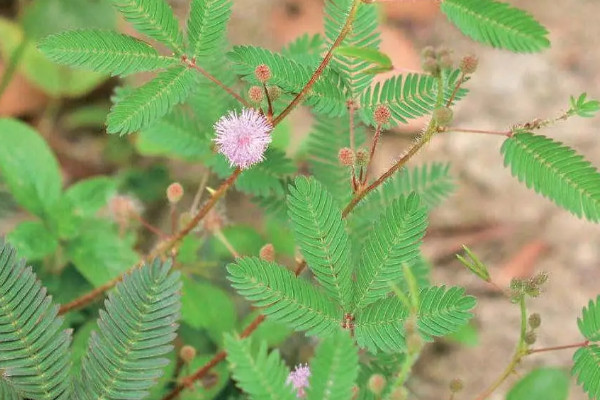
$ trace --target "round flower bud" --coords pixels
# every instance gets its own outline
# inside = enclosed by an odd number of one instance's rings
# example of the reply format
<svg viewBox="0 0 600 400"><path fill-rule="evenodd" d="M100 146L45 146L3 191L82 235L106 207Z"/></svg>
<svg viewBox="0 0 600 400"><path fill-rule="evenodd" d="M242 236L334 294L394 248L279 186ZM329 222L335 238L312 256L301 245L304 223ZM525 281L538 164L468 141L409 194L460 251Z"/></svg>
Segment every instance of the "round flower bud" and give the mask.
<svg viewBox="0 0 600 400"><path fill-rule="evenodd" d="M423 59L430 58L434 58L436 57L436 53L434 47L432 46L427 46L421 50L421 56Z"/></svg>
<svg viewBox="0 0 600 400"><path fill-rule="evenodd" d="M525 293L529 296L534 298L539 296L540 294L540 290L539 286L533 281L531 280L526 282L524 289Z"/></svg>
<svg viewBox="0 0 600 400"><path fill-rule="evenodd" d="M355 158L354 152L350 148L346 147L343 148L338 151L338 159L340 163L341 164L345 166L351 166L354 164Z"/></svg>
<svg viewBox="0 0 600 400"><path fill-rule="evenodd" d="M455 378L456 379L452 379L449 385L450 390L452 393L456 393L461 391L464 387L463 381L461 379Z"/></svg>
<svg viewBox="0 0 600 400"><path fill-rule="evenodd" d="M264 97L264 92L262 88L258 86L253 86L249 88L248 92L248 96L252 102L257 103L261 103Z"/></svg>
<svg viewBox="0 0 600 400"><path fill-rule="evenodd" d="M259 257L263 260L271 262L274 262L275 258L275 250L273 244L269 243L268 243L261 248L259 252Z"/></svg>
<svg viewBox="0 0 600 400"><path fill-rule="evenodd" d="M540 314L536 313L534 313L530 315L528 319L528 322L531 328L534 329L538 328L541 324L541 318Z"/></svg>
<svg viewBox="0 0 600 400"><path fill-rule="evenodd" d="M390 119L391 115L391 113L388 107L384 105L378 105L374 111L373 118L377 125L384 125L388 123Z"/></svg>
<svg viewBox="0 0 600 400"><path fill-rule="evenodd" d="M367 166L367 165L369 161L369 152L365 149L359 149L356 153L356 165L363 167Z"/></svg>
<svg viewBox="0 0 600 400"><path fill-rule="evenodd" d="M256 77L260 82L265 83L271 78L271 72L270 68L266 65L265 64L261 64L256 67L254 72Z"/></svg>
<svg viewBox="0 0 600 400"><path fill-rule="evenodd" d="M441 126L445 126L449 125L452 121L453 117L453 112L450 108L446 107L439 107L434 110L433 115L434 120L438 123L437 124Z"/></svg>
<svg viewBox="0 0 600 400"><path fill-rule="evenodd" d="M531 331L530 331L526 333L524 340L526 344L531 345L535 343L537 339L537 336L535 332Z"/></svg>
<svg viewBox="0 0 600 400"><path fill-rule="evenodd" d="M449 69L453 67L453 61L451 56L449 55L445 55L439 58L439 65L441 69Z"/></svg>
<svg viewBox="0 0 600 400"><path fill-rule="evenodd" d="M371 392L376 395L380 395L385 388L386 384L386 379L383 375L379 374L372 374L368 381L368 387Z"/></svg>
<svg viewBox="0 0 600 400"><path fill-rule="evenodd" d="M268 86L267 89L267 93L272 102L273 101L277 100L280 97L282 92L280 88L277 86Z"/></svg>
<svg viewBox="0 0 600 400"><path fill-rule="evenodd" d="M422 67L423 71L435 76L439 74L439 66L437 61L433 58L425 58L422 63Z"/></svg>
<svg viewBox="0 0 600 400"><path fill-rule="evenodd" d="M549 276L547 272L541 272L539 273L533 277L533 282L537 285L542 285L547 282Z"/></svg>
<svg viewBox="0 0 600 400"><path fill-rule="evenodd" d="M175 204L179 202L183 196L184 192L184 190L181 184L177 182L175 182L171 184L167 187L166 194L168 200L171 204Z"/></svg>
<svg viewBox="0 0 600 400"><path fill-rule="evenodd" d="M478 64L478 60L477 56L470 55L463 57L463 58L460 63L460 70L465 74L472 74L477 70Z"/></svg>
<svg viewBox="0 0 600 400"><path fill-rule="evenodd" d="M441 46L436 49L436 54L437 58L442 59L440 58L446 57L451 55L451 50L445 47Z"/></svg>
<svg viewBox="0 0 600 400"><path fill-rule="evenodd" d="M179 355L181 359L182 359L184 363L189 364L195 358L196 354L196 349L193 347L189 345L184 345L180 350Z"/></svg>

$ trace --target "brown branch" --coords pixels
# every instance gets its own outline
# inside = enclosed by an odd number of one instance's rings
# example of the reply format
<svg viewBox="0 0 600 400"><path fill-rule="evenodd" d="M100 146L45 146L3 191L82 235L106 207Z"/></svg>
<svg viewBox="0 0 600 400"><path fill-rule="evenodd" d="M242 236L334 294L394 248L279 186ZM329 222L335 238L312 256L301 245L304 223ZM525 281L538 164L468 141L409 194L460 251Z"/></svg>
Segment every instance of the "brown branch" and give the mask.
<svg viewBox="0 0 600 400"><path fill-rule="evenodd" d="M370 169L372 167L372 163L374 156L375 151L380 137L381 136L382 128L381 124L378 124L376 128L375 134L372 143L370 151L369 158L364 177L364 181L360 181L363 186L367 181Z"/></svg>
<svg viewBox="0 0 600 400"><path fill-rule="evenodd" d="M332 59L334 50L339 46L350 31L352 26L352 22L357 11L360 0L354 0L345 23L338 36L313 74L307 83L286 108L274 119L273 124L276 125L292 111L304 98L320 77L331 60Z"/></svg>
<svg viewBox="0 0 600 400"><path fill-rule="evenodd" d="M447 107L450 107L452 104L462 84L465 80L465 76L466 76L464 72L462 72L460 77L456 84L450 97L446 104Z"/></svg>
<svg viewBox="0 0 600 400"><path fill-rule="evenodd" d="M587 347L591 341L587 340L586 341L578 343L567 345L558 346L550 347L535 349L531 349L527 351L528 356L529 354L545 352L561 350L575 348Z"/></svg>
<svg viewBox="0 0 600 400"><path fill-rule="evenodd" d="M182 63L189 68L195 69L208 79L220 87L237 100L244 106L248 108L252 108L250 104L233 90L224 84L217 78L201 67L197 65L195 59L189 59L185 54L181 58Z"/></svg>

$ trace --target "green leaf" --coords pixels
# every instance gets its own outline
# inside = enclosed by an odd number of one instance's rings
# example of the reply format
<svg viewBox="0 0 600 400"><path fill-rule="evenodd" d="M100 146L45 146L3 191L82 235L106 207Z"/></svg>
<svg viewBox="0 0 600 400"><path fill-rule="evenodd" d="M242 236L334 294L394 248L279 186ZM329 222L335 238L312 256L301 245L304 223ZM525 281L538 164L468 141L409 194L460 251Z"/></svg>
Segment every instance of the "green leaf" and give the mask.
<svg viewBox="0 0 600 400"><path fill-rule="evenodd" d="M374 125L373 114L376 108L381 105L387 107L391 113L390 125L405 124L410 120L430 114L437 104L438 89L438 79L430 75L416 74L411 73L406 75L400 75L387 79L382 83L378 82L374 87L368 87L362 94L360 102L361 106L360 115L365 122ZM454 89L456 82L460 75L460 70L453 70L444 75L444 98L449 99ZM456 92L455 101L464 97L468 90L462 88Z"/></svg>
<svg viewBox="0 0 600 400"><path fill-rule="evenodd" d="M0 119L0 171L12 194L18 203L32 213L44 218L51 208L59 199L61 192L61 176L57 162L49 147L39 134L24 123L11 119Z"/></svg>
<svg viewBox="0 0 600 400"><path fill-rule="evenodd" d="M550 43L547 37L548 31L527 12L513 7L506 3L490 0L444 0L441 5L441 9L452 23L453 23L466 35L477 41L484 43L493 47L507 49L516 52L537 52L549 47Z"/></svg>
<svg viewBox="0 0 600 400"><path fill-rule="evenodd" d="M583 93L577 98L570 96L570 110L566 113L569 115L577 115L584 118L590 118L594 117L596 113L600 110L600 102L596 100L587 100L587 93Z"/></svg>
<svg viewBox="0 0 600 400"><path fill-rule="evenodd" d="M406 348L404 325L409 314L408 310L402 301L396 297L389 297L371 304L360 311L355 317L355 337L359 346L368 350L374 353L380 350L384 352L391 353L404 352Z"/></svg>
<svg viewBox="0 0 600 400"><path fill-rule="evenodd" d="M341 211L331 196L317 180L298 177L295 181L295 186L290 186L290 195L288 195L288 213L291 220L300 249L309 267L328 295L340 305L344 311L349 311L353 293L352 276L353 269L349 237L345 225L342 220Z"/></svg>
<svg viewBox="0 0 600 400"><path fill-rule="evenodd" d="M11 242L21 255L29 260L38 260L55 252L58 246L58 239L40 222L27 221L19 224L7 235L7 239Z"/></svg>
<svg viewBox="0 0 600 400"><path fill-rule="evenodd" d="M4 400L21 400L21 399L16 391L11 387L9 383L5 382L3 379L0 379L0 398Z"/></svg>
<svg viewBox="0 0 600 400"><path fill-rule="evenodd" d="M99 221L85 229L74 239L68 242L65 249L67 257L72 261L78 271L91 283L97 287L102 285L126 271L138 262L138 256L133 250L133 237L120 237L116 228L104 221Z"/></svg>
<svg viewBox="0 0 600 400"><path fill-rule="evenodd" d="M342 314L330 300L323 294L306 281L297 277L291 272L279 265L255 258L241 258L234 264L229 264L227 268L229 274L228 278L236 290L256 307L263 307L263 313L274 320L282 322L296 330L306 330L309 335L329 336L338 326Z"/></svg>
<svg viewBox="0 0 600 400"><path fill-rule="evenodd" d="M284 184L287 177L296 172L296 168L291 160L287 158L284 152L270 147L265 153L265 160L262 162L246 170L244 170L237 180L235 185L238 190L257 196L261 196L266 197L273 193L278 195L282 195L286 192Z"/></svg>
<svg viewBox="0 0 600 400"><path fill-rule="evenodd" d="M569 389L569 378L563 371L553 368L539 368L529 373L518 381L511 389L507 395L506 400L567 400Z"/></svg>
<svg viewBox="0 0 600 400"><path fill-rule="evenodd" d="M37 47L50 59L57 63L115 75L124 75L136 72L149 71L165 68L178 62L177 58L160 55L152 46L136 38L111 31L93 30L78 30L58 33L45 38Z"/></svg>
<svg viewBox="0 0 600 400"><path fill-rule="evenodd" d="M476 302L475 298L471 296L465 295L465 289L458 287L449 287L441 286L439 287L431 287L421 290L419 297L420 304L418 312L418 327L421 333L428 339L432 336L444 336L456 332L466 325L473 315L469 311L475 306Z"/></svg>
<svg viewBox="0 0 600 400"><path fill-rule="evenodd" d="M198 58L206 58L221 50L222 43L225 36L226 28L227 23L231 15L231 10L232 2L229 0L192 0L190 7L190 12L187 27L189 44L192 51L191 56Z"/></svg>
<svg viewBox="0 0 600 400"><path fill-rule="evenodd" d="M108 177L96 176L79 182L69 187L63 197L69 201L72 208L72 212L77 215L84 216L92 216L103 207L106 206L110 198L116 193L117 183L114 179Z"/></svg>
<svg viewBox="0 0 600 400"><path fill-rule="evenodd" d="M384 71L391 70L393 67L391 59L387 55L376 49L372 48L352 46L341 46L335 49L335 53L342 56L346 56L351 58L355 58L379 66Z"/></svg>
<svg viewBox="0 0 600 400"><path fill-rule="evenodd" d="M452 341L463 345L467 347L475 347L479 345L480 341L479 337L479 333L477 329L471 322L470 324L465 325L454 333L449 334L446 338Z"/></svg>
<svg viewBox="0 0 600 400"><path fill-rule="evenodd" d="M393 202L384 212L375 224L371 234L365 242L360 266L357 271L356 286L355 307L359 309L387 295L390 291L389 283L402 276L402 265L407 264L419 256L419 248L427 226L426 210L421 204L418 196L413 194L406 198L401 198Z"/></svg>
<svg viewBox="0 0 600 400"><path fill-rule="evenodd" d="M299 93L311 78L314 72L311 67L301 64L281 54L274 53L266 49L250 46L235 46L228 56L234 63L234 72L253 84L258 84L253 70L259 65L264 64L270 68L272 74L268 84L279 86L285 92L293 94ZM330 116L337 116L346 113L345 95L338 76L327 69L324 74L316 81L306 99L307 104L313 106L316 112Z"/></svg>
<svg viewBox="0 0 600 400"><path fill-rule="evenodd" d="M166 0L112 0L113 4L124 17L129 22L140 32L164 44L177 53L182 53L182 35L180 31L178 22L173 13Z"/></svg>
<svg viewBox="0 0 600 400"><path fill-rule="evenodd" d="M289 370L282 361L278 351L274 350L269 354L266 344L262 342L257 352L252 351L252 343L250 339L240 339L231 335L225 335L225 346L227 353L227 360L232 370L232 375L238 386L254 400L293 400L297 398L292 390L292 386L285 383Z"/></svg>
<svg viewBox="0 0 600 400"><path fill-rule="evenodd" d="M215 286L205 282L196 281L189 278L183 278L181 320L196 329L206 329L213 341L220 344L223 332L228 332L234 329L237 317L236 314L235 306L229 296L221 289Z"/></svg>
<svg viewBox="0 0 600 400"><path fill-rule="evenodd" d="M341 43L343 49L335 51L330 67L340 72L349 89L348 98L357 99L364 90L371 85L373 74L366 71L371 66L374 60L388 62L378 51L380 40L378 30L378 15L377 8L371 4L360 3L352 22L352 28ZM348 17L348 13L354 2L349 0L332 0L325 3L325 28L326 46L328 50L337 39Z"/></svg>
<svg viewBox="0 0 600 400"><path fill-rule="evenodd" d="M463 245L463 249L469 258L469 260L462 256L457 254L456 256L459 261L472 272L484 281L489 282L490 280L490 276L487 267L467 246Z"/></svg>
<svg viewBox="0 0 600 400"><path fill-rule="evenodd" d="M171 262L161 263L158 259L150 264L145 265L124 276L123 280L111 291L105 303L105 310L101 310L98 322L98 331L92 333L86 353L82 361L82 371L77 390L82 399L89 400L105 399L110 400L126 399L135 400L146 398L150 389L163 373L163 369L170 361L163 357L174 348L170 343L176 338L177 322L179 318L181 281L179 272L169 273Z"/></svg>
<svg viewBox="0 0 600 400"><path fill-rule="evenodd" d="M580 331L588 340L593 341L600 341L600 297L599 295L594 303L591 299L587 307L582 308L582 316L578 320L578 326Z"/></svg>
<svg viewBox="0 0 600 400"><path fill-rule="evenodd" d="M192 90L195 82L195 72L188 67L174 67L159 74L156 78L132 91L112 107L107 120L107 133L118 133L122 135L136 131L152 123L167 114L175 105L184 101Z"/></svg>
<svg viewBox="0 0 600 400"><path fill-rule="evenodd" d="M352 339L347 332L339 330L335 335L323 340L317 349L315 355L310 364L311 375L309 379L309 386L307 390L307 400L345 400L353 398L353 389L354 383L358 375L358 353Z"/></svg>
<svg viewBox="0 0 600 400"><path fill-rule="evenodd" d="M577 382L588 395L591 400L600 398L600 379L597 378L600 376L600 346L594 344L579 348L573 356L574 365L571 371L571 375L577 377Z"/></svg>
<svg viewBox="0 0 600 400"><path fill-rule="evenodd" d="M319 34L310 35L308 34L303 34L285 46L282 50L282 54L302 64L314 66L316 68L320 62L320 56L324 42L323 37Z"/></svg>
<svg viewBox="0 0 600 400"><path fill-rule="evenodd" d="M501 151L504 156L504 166L510 166L512 174L538 193L548 198L578 217L584 217L593 222L600 222L600 175L595 167L569 147L544 136L520 131L504 141Z"/></svg>
<svg viewBox="0 0 600 400"><path fill-rule="evenodd" d="M26 267L24 259L18 260L15 250L11 246L0 241L0 308L3 312L0 316L0 370L2 370L2 381L21 397L43 400L70 400L72 395L72 380L69 374L71 364L69 346L71 339L70 330L61 330L63 319L57 316L59 307L53 304L31 267Z"/></svg>

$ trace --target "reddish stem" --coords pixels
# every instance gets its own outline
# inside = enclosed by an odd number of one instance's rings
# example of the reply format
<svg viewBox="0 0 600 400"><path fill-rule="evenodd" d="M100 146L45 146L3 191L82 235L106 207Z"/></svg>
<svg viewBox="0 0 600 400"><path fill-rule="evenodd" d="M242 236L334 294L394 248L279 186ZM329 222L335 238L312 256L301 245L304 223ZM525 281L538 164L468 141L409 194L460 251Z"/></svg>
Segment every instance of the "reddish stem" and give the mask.
<svg viewBox="0 0 600 400"><path fill-rule="evenodd" d="M376 128L375 134L371 146L369 158L364 178L364 182L360 182L364 185L366 183L369 173L376 148L377 144L381 135L382 127L379 123Z"/></svg>
<svg viewBox="0 0 600 400"><path fill-rule="evenodd" d="M578 343L567 345L558 346L535 349L532 349L528 350L527 354L529 354L545 352L561 350L575 348L587 347L591 341L587 340L586 341Z"/></svg>

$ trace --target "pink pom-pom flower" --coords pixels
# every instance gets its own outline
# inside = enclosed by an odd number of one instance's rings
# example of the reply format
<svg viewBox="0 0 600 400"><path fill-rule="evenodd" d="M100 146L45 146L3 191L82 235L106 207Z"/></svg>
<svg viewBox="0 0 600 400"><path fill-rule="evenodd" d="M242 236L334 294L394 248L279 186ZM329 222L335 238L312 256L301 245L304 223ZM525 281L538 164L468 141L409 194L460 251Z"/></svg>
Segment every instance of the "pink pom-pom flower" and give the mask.
<svg viewBox="0 0 600 400"><path fill-rule="evenodd" d="M286 384L292 384L296 390L297 398L304 398L306 395L305 389L309 386L309 378L311 374L308 364L300 364L292 371L290 373L286 381Z"/></svg>
<svg viewBox="0 0 600 400"><path fill-rule="evenodd" d="M260 162L264 159L264 153L272 139L270 134L272 126L264 115L253 109L243 109L239 115L236 111L231 111L228 115L221 117L214 125L217 135L214 140L218 147L218 152L224 155L228 160L231 166L235 166L244 169L248 168L253 165Z"/></svg>

